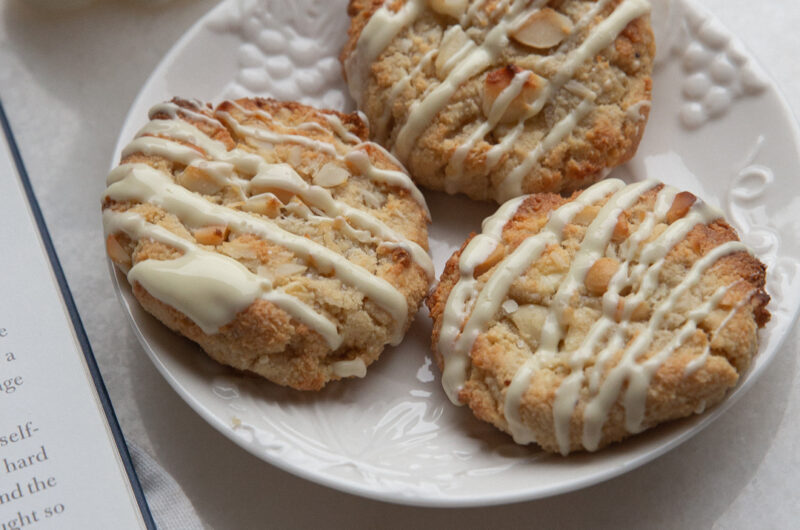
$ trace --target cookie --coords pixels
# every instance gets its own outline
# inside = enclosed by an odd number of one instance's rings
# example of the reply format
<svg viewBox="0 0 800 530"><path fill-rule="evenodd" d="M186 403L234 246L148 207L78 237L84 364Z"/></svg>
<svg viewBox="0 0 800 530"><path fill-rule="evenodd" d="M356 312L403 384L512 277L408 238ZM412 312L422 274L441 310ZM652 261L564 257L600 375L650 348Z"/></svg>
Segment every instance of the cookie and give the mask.
<svg viewBox="0 0 800 530"><path fill-rule="evenodd" d="M687 416L719 403L749 366L758 346L757 330L768 321L765 266L752 256L717 210L688 193L650 180L628 185L617 179L607 179L567 199L555 194L538 194L512 199L485 221L482 233L471 238L450 259L428 305L434 322L433 347L447 394L454 403L467 403L478 417L511 434L519 444L536 443L550 452L592 451L666 421Z"/></svg>
<svg viewBox="0 0 800 530"><path fill-rule="evenodd" d="M649 17L649 0L388 0L351 0L349 39L341 56L350 93L370 121L373 139L388 148L404 163L417 183L430 189L464 193L474 199L503 201L526 193L572 191L591 184L634 155L646 125L651 100L651 74L655 48Z"/></svg>
<svg viewBox="0 0 800 530"><path fill-rule="evenodd" d="M358 116L318 110L300 104L263 99L224 101L215 108L196 102L177 99L152 108L149 121L123 151L120 165L111 171L102 203L108 255L127 276L137 299L150 314L196 343L218 362L260 375L279 384L303 390L317 390L332 380L362 375L387 344L399 344L432 281L433 267L427 251L428 214L424 199L396 159L379 146L365 140L369 131Z"/></svg>

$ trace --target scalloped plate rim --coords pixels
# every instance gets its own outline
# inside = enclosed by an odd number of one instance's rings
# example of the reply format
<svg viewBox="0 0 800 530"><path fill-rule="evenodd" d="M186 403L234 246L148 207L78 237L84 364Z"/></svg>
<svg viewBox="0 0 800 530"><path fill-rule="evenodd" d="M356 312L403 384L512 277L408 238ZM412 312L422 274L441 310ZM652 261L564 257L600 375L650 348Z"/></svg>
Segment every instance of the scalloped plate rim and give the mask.
<svg viewBox="0 0 800 530"><path fill-rule="evenodd" d="M483 494L471 496L425 498L381 492L359 483L345 481L322 472L310 471L286 460L265 455L257 444L245 440L236 434L233 428L213 413L209 412L201 402L175 378L152 348L145 334L134 317L127 297L130 290L123 274L117 270L109 258L107 264L115 291L138 340L150 360L175 392L200 416L228 439L252 455L286 472L327 487L371 499L396 504L422 507L445 508L492 506L531 501L558 495L590 487L624 474L652 461L689 440L716 420L744 396L782 349L790 333L785 333L776 344L775 353L750 371L744 381L736 387L724 401L705 414L691 427L652 450L628 461L625 465L603 470L576 481L556 487L492 495ZM797 321L800 311L800 306L789 321L789 328Z"/></svg>
<svg viewBox="0 0 800 530"><path fill-rule="evenodd" d="M743 379L721 403L698 418L694 424L647 451L627 461L620 466L606 468L562 485L494 494L460 494L451 497L445 493L431 498L381 490L366 484L337 477L323 471L306 469L288 460L267 454L255 441L248 441L236 434L234 428L207 408L162 361L135 317L131 304L136 303L124 275L107 258L107 264L115 292L141 346L157 370L175 392L202 418L227 438L252 455L282 470L315 483L337 490L375 500L410 506L446 508L492 506L536 500L586 488L619 476L652 461L682 444L706 428L734 405L753 385L781 351L800 315L800 305L795 306L793 313L787 320L786 329L771 351L761 352L762 362L753 366ZM205 23L212 17L227 10L237 0L223 0L200 17L175 43L159 62L143 84L125 116L110 167L116 167L120 151L129 140L126 130L142 119L137 113L145 104L145 97L150 86L163 75L181 52L205 27ZM800 154L800 128L781 88L767 70L762 68L769 82L768 90L772 90L786 115L792 117L788 120L795 150ZM692 0L683 0L699 8L719 22L709 10ZM761 66L761 62L746 49L749 58ZM730 35L735 35L729 28L720 22ZM800 289L796 289L794 297L800 297Z"/></svg>

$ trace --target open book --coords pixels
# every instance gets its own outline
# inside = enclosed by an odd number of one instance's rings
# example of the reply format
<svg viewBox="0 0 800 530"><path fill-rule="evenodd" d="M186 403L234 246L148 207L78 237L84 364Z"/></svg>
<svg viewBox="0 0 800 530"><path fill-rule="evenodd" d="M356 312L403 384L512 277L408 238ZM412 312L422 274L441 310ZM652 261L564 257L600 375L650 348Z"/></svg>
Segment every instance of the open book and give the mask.
<svg viewBox="0 0 800 530"><path fill-rule="evenodd" d="M112 529L155 528L133 469L127 449L80 320L3 110L0 104L0 260L0 530L28 528L105 528Z"/></svg>

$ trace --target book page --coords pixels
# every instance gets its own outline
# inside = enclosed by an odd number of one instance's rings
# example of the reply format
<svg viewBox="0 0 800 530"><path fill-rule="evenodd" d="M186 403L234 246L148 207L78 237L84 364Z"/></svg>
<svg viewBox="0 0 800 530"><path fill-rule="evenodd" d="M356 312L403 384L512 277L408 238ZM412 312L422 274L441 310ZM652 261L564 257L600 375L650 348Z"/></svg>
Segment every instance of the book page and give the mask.
<svg viewBox="0 0 800 530"><path fill-rule="evenodd" d="M27 528L105 528L122 529L145 528L145 523L99 398L96 388L19 178L6 140L0 129L0 311L0 530Z"/></svg>

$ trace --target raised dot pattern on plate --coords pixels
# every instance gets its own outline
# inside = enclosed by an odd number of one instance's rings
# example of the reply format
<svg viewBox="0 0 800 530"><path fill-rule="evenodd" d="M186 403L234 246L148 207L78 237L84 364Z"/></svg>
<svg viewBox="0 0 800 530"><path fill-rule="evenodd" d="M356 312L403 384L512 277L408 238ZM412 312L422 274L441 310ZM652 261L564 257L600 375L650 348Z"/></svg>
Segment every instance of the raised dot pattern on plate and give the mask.
<svg viewBox="0 0 800 530"><path fill-rule="evenodd" d="M771 86L756 96L734 98L727 112L685 136L679 113L688 101L683 94L682 54L659 45L663 67L654 72L655 95L667 103L655 108L638 157L646 174L675 184L658 155L667 149L694 171L709 149L721 149L735 161L753 145L753 139L741 132L749 112L736 102L758 101L760 112L772 122L765 142L757 157L737 167L715 166L703 173L703 183L689 174L680 188L714 190L744 239L770 268L767 279L773 317L762 337L762 347L751 371L721 406L684 422L664 426L594 455L575 455L567 461L513 443L510 438L473 419L471 413L448 404L437 375L431 373L429 354L430 328L418 317L405 342L375 365L369 378L329 388L315 396L301 395L269 384L256 388L246 377L230 371L199 355L195 348L139 311L123 277L118 276L119 287L145 349L168 382L213 426L255 456L312 480L366 496L406 504L448 506L475 506L539 498L586 486L633 469L672 448L707 425L744 394L775 355L794 319L800 287L796 268L800 243L795 231L787 231L794 198L785 192L797 189L790 177L798 166L797 147L791 143L792 124L776 91ZM150 82L144 86L123 132L119 151L141 125L136 118L144 115L152 102L195 93L196 89L220 99L251 91L256 95L278 95L297 89L290 99L337 108L351 106L336 58L345 37L347 0L313 2L324 9L325 23L313 22L324 35L315 40L310 24L300 14L313 1L226 0L199 24L203 30L183 42L153 74ZM322 46L313 67L326 73L327 87L315 93L306 92L298 82L286 82L283 93L261 84L263 91L245 76L233 79L228 70L214 68L191 78L171 75L184 70L182 65L203 62L208 49L215 47L233 57L234 73L263 64L269 58L280 54L275 34L261 31L270 28L293 38L294 32ZM464 239L442 216L445 211L462 225L480 226L471 216L480 210L473 203L432 195L427 197L435 220L430 233L431 251L440 267ZM689 17L711 18L687 1L653 0L654 14L659 6L687 8L696 14L674 13L666 32L672 40ZM766 256L747 231L765 227L780 233L780 246L771 246ZM735 181L739 171L750 166L769 167L775 179L771 185L753 176ZM702 149L688 151L665 139L687 136ZM368 442L385 444L376 452L354 453L361 437ZM404 421L392 422L399 402L415 404ZM719 147L732 139L747 146L732 153ZM742 197L750 188L760 190L761 196L753 201ZM353 431L347 423L356 411L359 415L359 429ZM385 434L373 437L369 429L380 425ZM320 417L326 418L327 428L317 424ZM298 73L312 68L299 63ZM729 183L733 193L724 194Z"/></svg>
<svg viewBox="0 0 800 530"><path fill-rule="evenodd" d="M330 17L331 10L327 2L308 0L294 0L288 1L269 0L261 2L236 1L232 9L220 10L208 23L208 29L223 34L233 34L241 39L236 56L238 67L237 75L225 88L223 97L233 99L241 97L268 96L282 100L297 100L303 103L339 110L346 110L345 88L337 55L346 35L347 17Z"/></svg>
<svg viewBox="0 0 800 530"><path fill-rule="evenodd" d="M678 27L671 30L671 42L662 42L658 46L666 46L680 60L685 77L682 82L682 94L684 101L679 114L681 125L690 130L696 130L712 120L720 118L729 112L733 104L737 99L760 94L767 86L766 76L752 59L745 52L741 43L724 28L718 20L707 16L702 9L684 0L672 0L668 8L680 12Z"/></svg>

